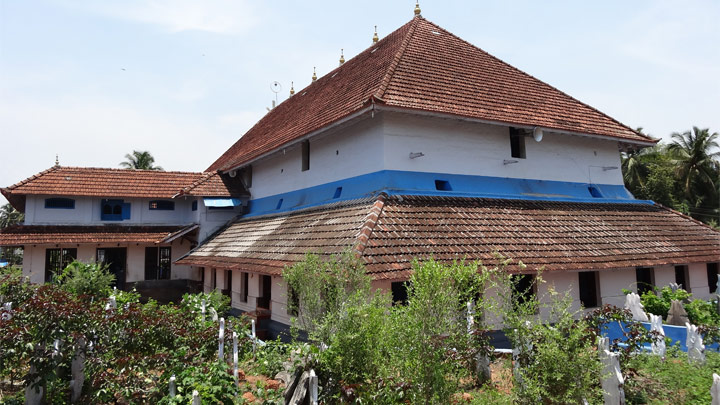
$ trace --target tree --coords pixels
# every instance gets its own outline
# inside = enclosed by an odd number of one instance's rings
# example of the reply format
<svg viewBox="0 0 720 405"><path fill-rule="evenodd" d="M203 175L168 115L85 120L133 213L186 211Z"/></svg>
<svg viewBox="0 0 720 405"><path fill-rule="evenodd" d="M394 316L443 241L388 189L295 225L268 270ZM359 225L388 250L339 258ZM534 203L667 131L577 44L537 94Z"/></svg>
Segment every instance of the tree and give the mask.
<svg viewBox="0 0 720 405"><path fill-rule="evenodd" d="M8 203L0 207L0 229L2 229L23 222L24 218L24 214L16 210L11 204Z"/></svg>
<svg viewBox="0 0 720 405"><path fill-rule="evenodd" d="M701 129L694 126L692 130L681 133L674 132L671 136L674 141L667 148L672 155L677 166L677 175L682 184L685 196L690 202L698 202L698 198L716 193L715 186L715 180L720 166L716 158L720 157L720 147L717 141L720 134L716 133L710 134L709 129ZM700 193L693 193L693 191L700 191Z"/></svg>
<svg viewBox="0 0 720 405"><path fill-rule="evenodd" d="M149 151L139 151L135 150L130 154L125 154L126 161L120 163L121 166L130 169L153 170L163 170L163 168L159 166L154 166L155 159L150 153Z"/></svg>

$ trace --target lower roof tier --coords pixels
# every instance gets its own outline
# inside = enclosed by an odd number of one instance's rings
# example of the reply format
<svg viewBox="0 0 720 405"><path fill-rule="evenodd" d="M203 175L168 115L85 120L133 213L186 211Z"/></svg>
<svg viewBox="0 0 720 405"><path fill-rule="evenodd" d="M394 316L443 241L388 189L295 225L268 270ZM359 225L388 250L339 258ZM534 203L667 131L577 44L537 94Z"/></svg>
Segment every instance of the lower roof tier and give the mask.
<svg viewBox="0 0 720 405"><path fill-rule="evenodd" d="M131 226L111 225L89 226L71 226L55 225L51 226L31 225L18 225L6 228L0 231L0 246L17 246L47 244L121 243L167 243L197 228L195 224L185 226Z"/></svg>
<svg viewBox="0 0 720 405"><path fill-rule="evenodd" d="M301 260L306 253L311 252L326 256L353 249L362 257L368 272L375 279L403 280L410 275L413 260L433 257L441 262L460 259L480 260L486 265L496 265L499 261L495 253L514 260L508 269L522 271L517 264L520 260L527 266L526 271L592 270L719 261L720 257L720 232L677 212L658 205L630 203L597 203L407 195L390 195L383 193L375 197L341 202L284 213L243 218L231 223L176 263L181 264L248 271L266 274L280 274L283 268Z"/></svg>

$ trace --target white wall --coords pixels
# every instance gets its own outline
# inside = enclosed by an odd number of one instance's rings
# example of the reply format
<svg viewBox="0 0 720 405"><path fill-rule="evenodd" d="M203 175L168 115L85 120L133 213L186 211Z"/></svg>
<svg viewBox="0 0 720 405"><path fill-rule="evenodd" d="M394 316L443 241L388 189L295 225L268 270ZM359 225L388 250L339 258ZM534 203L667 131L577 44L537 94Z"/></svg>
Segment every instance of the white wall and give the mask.
<svg viewBox="0 0 720 405"><path fill-rule="evenodd" d="M243 206L236 207L232 210L211 210L205 206L203 200L199 198L198 205L198 210L192 213L194 214L193 222L198 223L200 226L198 232L198 243L201 243L208 237L235 217L242 214L243 210Z"/></svg>
<svg viewBox="0 0 720 405"><path fill-rule="evenodd" d="M688 269L689 281L694 298L707 299L711 298L710 289L708 285L707 270L707 265L704 263L696 263L688 265Z"/></svg>
<svg viewBox="0 0 720 405"><path fill-rule="evenodd" d="M270 196L382 170L383 141L382 128L382 118L377 114L376 117L364 120L353 126L310 140L310 169L303 172L301 168L301 148L299 144L280 153L252 165L253 177L250 191L254 199Z"/></svg>
<svg viewBox="0 0 720 405"><path fill-rule="evenodd" d="M538 143L531 136L525 139L526 159L511 157L509 131L507 126L472 123L448 119L428 118L406 115L393 114L384 116L384 169L396 170L535 179L571 182L623 185L617 141L613 141L550 133L545 133L544 139ZM409 158L409 152L422 152L425 156L413 159ZM504 165L503 160L518 160L515 164ZM603 171L602 167L618 167L618 169Z"/></svg>

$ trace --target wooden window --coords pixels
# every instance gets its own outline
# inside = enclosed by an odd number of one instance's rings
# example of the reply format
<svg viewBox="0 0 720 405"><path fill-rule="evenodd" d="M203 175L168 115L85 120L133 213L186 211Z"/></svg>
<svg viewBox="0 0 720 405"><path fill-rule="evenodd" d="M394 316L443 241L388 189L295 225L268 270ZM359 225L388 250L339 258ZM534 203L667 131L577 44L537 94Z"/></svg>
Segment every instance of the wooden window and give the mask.
<svg viewBox="0 0 720 405"><path fill-rule="evenodd" d="M211 289L215 290L217 286L216 279L217 272L215 268L213 268L209 271L211 271L210 276L210 285Z"/></svg>
<svg viewBox="0 0 720 405"><path fill-rule="evenodd" d="M146 247L145 252L145 280L170 280L171 264L171 247Z"/></svg>
<svg viewBox="0 0 720 405"><path fill-rule="evenodd" d="M224 288L222 291L223 294L229 297L232 297L232 270L226 270L225 273L225 281Z"/></svg>
<svg viewBox="0 0 720 405"><path fill-rule="evenodd" d="M675 266L675 283L679 285L688 292L691 292L689 281L688 266L684 265Z"/></svg>
<svg viewBox="0 0 720 405"><path fill-rule="evenodd" d="M122 200L114 199L102 199L101 202L101 220L106 221L120 221L130 219L131 206L130 203L126 203Z"/></svg>
<svg viewBox="0 0 720 405"><path fill-rule="evenodd" d="M248 291L249 273L245 272L241 272L241 276L240 297L240 301L246 303L247 303L248 299Z"/></svg>
<svg viewBox="0 0 720 405"><path fill-rule="evenodd" d="M515 158L526 158L525 141L525 137L522 131L516 128L510 127L509 130L510 136L511 156Z"/></svg>
<svg viewBox="0 0 720 405"><path fill-rule="evenodd" d="M403 281L399 282L391 282L391 289L393 305L406 305L408 300L407 287L407 282Z"/></svg>
<svg viewBox="0 0 720 405"><path fill-rule="evenodd" d="M637 294L642 295L646 292L650 291L650 292L654 291L655 282L654 273L654 269L650 267L637 267L636 270L636 274Z"/></svg>
<svg viewBox="0 0 720 405"><path fill-rule="evenodd" d="M519 274L511 276L512 290L512 297L513 305L519 305L527 303L536 299L536 290L535 275L529 274Z"/></svg>
<svg viewBox="0 0 720 405"><path fill-rule="evenodd" d="M592 308L600 306L600 297L598 277L599 277L599 273L595 271L589 271L587 272L582 272L578 273L579 292L581 304L586 308Z"/></svg>
<svg viewBox="0 0 720 405"><path fill-rule="evenodd" d="M174 201L164 200L154 200L149 202L149 209L152 210L165 210L170 211L175 209L175 203Z"/></svg>
<svg viewBox="0 0 720 405"><path fill-rule="evenodd" d="M53 276L62 272L65 268L69 264L77 258L77 248L55 248L53 249L46 249L45 272L45 282L49 282L52 281Z"/></svg>
<svg viewBox="0 0 720 405"><path fill-rule="evenodd" d="M310 151L309 140L306 140L302 142L302 171L306 171L309 170L310 166Z"/></svg>
<svg viewBox="0 0 720 405"><path fill-rule="evenodd" d="M719 263L707 263L707 273L709 289L710 293L720 294L720 290L717 290L717 285L719 277L718 273Z"/></svg>
<svg viewBox="0 0 720 405"><path fill-rule="evenodd" d="M68 198L46 198L45 201L45 208L52 209L75 209L75 200Z"/></svg>

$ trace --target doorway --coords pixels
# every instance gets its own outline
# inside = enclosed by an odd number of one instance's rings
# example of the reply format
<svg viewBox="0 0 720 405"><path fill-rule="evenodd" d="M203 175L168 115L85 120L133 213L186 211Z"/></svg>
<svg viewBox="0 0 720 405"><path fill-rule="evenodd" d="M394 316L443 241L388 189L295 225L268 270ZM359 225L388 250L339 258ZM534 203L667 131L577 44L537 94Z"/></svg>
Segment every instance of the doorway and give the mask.
<svg viewBox="0 0 720 405"><path fill-rule="evenodd" d="M261 296L257 300L257 307L264 309L270 309L271 295L271 286L272 280L271 276L265 275L260 276L260 286Z"/></svg>
<svg viewBox="0 0 720 405"><path fill-rule="evenodd" d="M123 291L125 287L127 248L97 248L97 261L107 265L110 273L115 275L115 281L114 286Z"/></svg>

